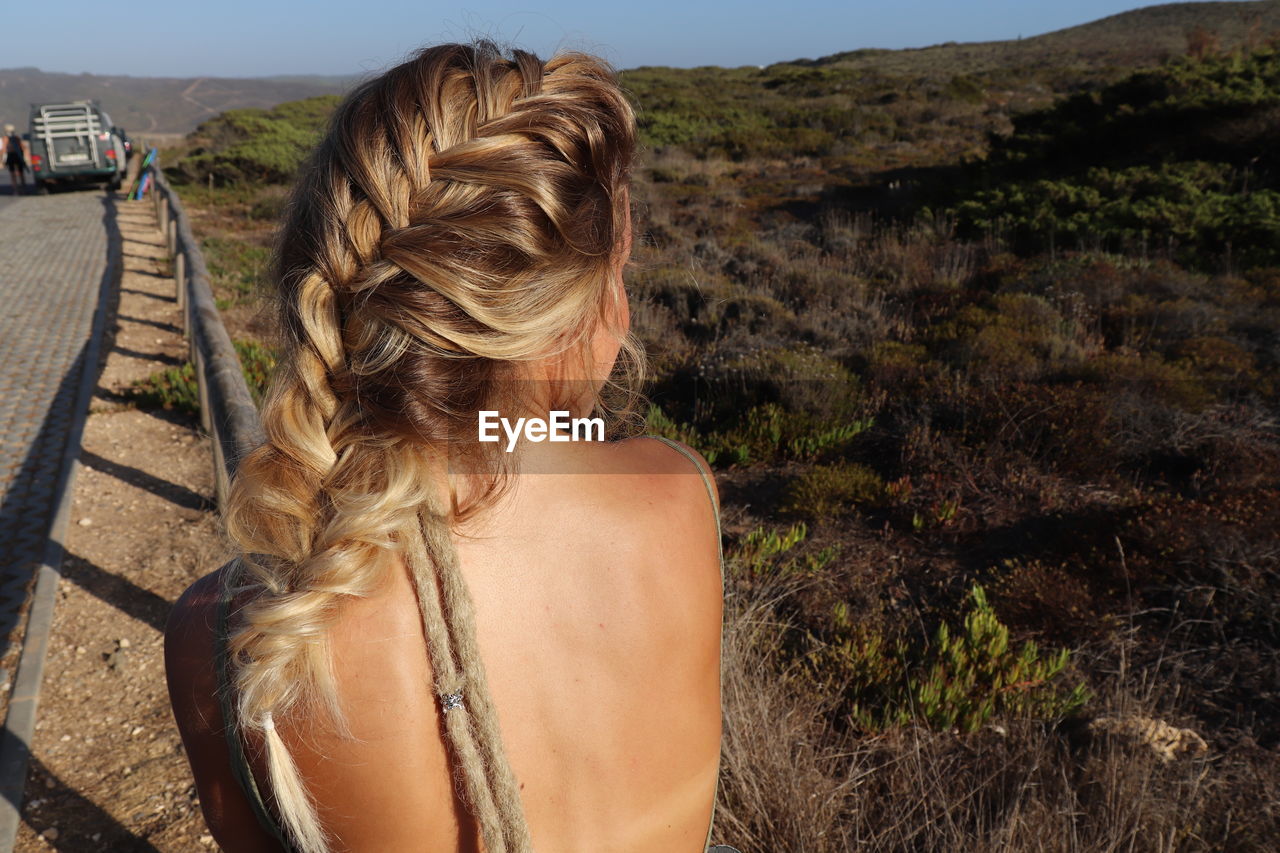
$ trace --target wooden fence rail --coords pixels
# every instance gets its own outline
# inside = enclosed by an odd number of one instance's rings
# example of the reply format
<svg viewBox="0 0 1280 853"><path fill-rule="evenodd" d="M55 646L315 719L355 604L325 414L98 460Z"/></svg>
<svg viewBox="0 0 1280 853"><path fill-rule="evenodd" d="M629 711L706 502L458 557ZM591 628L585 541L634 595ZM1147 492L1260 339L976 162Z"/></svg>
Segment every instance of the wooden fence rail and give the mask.
<svg viewBox="0 0 1280 853"><path fill-rule="evenodd" d="M240 459L265 440L258 412L243 375L238 357L216 306L206 265L180 199L171 187L158 163L151 164L157 220L174 262L177 304L182 312L184 329L198 384L202 425L212 438L216 495L219 507L224 507L230 482Z"/></svg>

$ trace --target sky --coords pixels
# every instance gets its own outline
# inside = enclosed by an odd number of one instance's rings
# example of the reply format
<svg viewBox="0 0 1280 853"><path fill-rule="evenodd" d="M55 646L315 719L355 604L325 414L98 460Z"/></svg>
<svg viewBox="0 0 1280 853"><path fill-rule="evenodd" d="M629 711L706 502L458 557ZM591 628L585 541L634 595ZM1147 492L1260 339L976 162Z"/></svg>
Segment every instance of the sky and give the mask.
<svg viewBox="0 0 1280 853"><path fill-rule="evenodd" d="M55 4L23 2L5 6L5 38L0 44L0 68L37 67L45 71L166 77L361 74L380 71L404 59L413 49L429 44L486 36L548 56L558 48L588 49L622 69L645 65L761 65L867 47L898 49L942 43L1009 39L1045 33L1152 4L1117 0L901 0L892 4L881 0L779 0L752 2L650 0L640 5L606 1L562 0L538 7L478 2L467 5L399 0L308 0L301 2L226 0L196 4L177 0L144 7L82 0L60 0Z"/></svg>

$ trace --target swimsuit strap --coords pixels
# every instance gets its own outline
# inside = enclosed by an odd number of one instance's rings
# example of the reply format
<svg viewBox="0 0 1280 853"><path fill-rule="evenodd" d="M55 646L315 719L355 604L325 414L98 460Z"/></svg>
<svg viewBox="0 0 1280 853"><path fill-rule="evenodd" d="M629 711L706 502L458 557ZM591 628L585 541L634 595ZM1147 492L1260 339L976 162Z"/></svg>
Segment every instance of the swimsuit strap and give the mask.
<svg viewBox="0 0 1280 853"><path fill-rule="evenodd" d="M645 437L659 441L678 451L692 463L701 477L711 502L717 530L717 542L722 585L722 597L724 586L724 569L723 548L720 510L713 484L707 471L696 455L680 443L659 435L646 435ZM719 771L717 775L711 813L704 849L708 853L738 853L733 847L711 846L711 838L714 825L716 801L719 795ZM716 767L721 766L723 750L723 738ZM723 683L720 687L721 697L721 706L723 709Z"/></svg>
<svg viewBox="0 0 1280 853"><path fill-rule="evenodd" d="M248 763L236 722L236 711L233 701L233 687L230 676L229 641L230 608L232 600L235 580L241 567L240 559L235 559L223 567L220 582L221 587L216 614L215 655L218 684L218 694L225 735L231 757L231 767L233 774L244 793L260 825L288 851L292 851L293 847L267 810Z"/></svg>
<svg viewBox="0 0 1280 853"><path fill-rule="evenodd" d="M717 528L717 539L722 568L722 579L723 577L723 548L721 543L722 533L721 528L720 509L716 497L715 490L709 475L699 460L685 445L662 436L656 435L646 435L642 437L656 440L678 451L692 463L699 474L707 491L712 506Z"/></svg>

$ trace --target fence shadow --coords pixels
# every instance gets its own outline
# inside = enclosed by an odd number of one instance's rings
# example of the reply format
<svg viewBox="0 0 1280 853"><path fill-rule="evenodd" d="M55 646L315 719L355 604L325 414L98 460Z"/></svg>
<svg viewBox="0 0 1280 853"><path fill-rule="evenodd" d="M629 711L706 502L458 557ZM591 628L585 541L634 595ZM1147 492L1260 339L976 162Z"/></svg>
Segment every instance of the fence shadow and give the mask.
<svg viewBox="0 0 1280 853"><path fill-rule="evenodd" d="M40 823L34 823L29 813L23 812L23 821L37 833L50 826L56 826L59 831L57 838L44 842L54 850L69 853L84 853L89 850L112 851L119 853L159 853L158 849L147 839L134 833L96 803L85 797L63 781L37 758L32 757L28 776L29 784L41 786L34 792L49 805L43 810ZM21 809L21 802L13 804Z"/></svg>
<svg viewBox="0 0 1280 853"><path fill-rule="evenodd" d="M70 486L68 465L76 456L89 403L107 354L114 343L113 320L117 313L123 239L117 223L115 197L102 197L102 224L105 234L105 265L96 285L96 312L103 312L102 339L95 343L91 334L65 366L56 386L48 395L42 417L38 413L41 401L29 401L42 421L27 446L5 458L0 445L0 462L15 472L0 501L0 609L0 632L12 643L20 629L26 602L39 567L44 563L101 600L157 628L162 626L171 603L84 560L70 559L61 544L52 540L53 519ZM153 846L121 825L96 804L61 783L29 750L33 732L19 727L0 730L0 799L4 804L4 834L0 846L11 844L27 781L34 778L51 781L60 801L72 801L67 813L76 815L73 823L83 824L86 817L103 832L98 849L156 852ZM187 490L128 469L112 473L131 476L144 488L154 489L179 505L205 506L204 499ZM67 835L48 842L57 850L86 850L85 839ZM14 697L12 701L33 702L35 697ZM33 661L36 674L43 662Z"/></svg>

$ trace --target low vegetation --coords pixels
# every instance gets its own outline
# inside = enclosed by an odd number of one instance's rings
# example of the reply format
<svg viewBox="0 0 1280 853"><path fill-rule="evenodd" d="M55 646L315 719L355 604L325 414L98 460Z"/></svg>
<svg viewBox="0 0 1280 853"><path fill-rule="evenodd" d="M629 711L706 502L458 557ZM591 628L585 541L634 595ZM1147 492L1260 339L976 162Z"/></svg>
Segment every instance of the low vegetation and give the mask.
<svg viewBox="0 0 1280 853"><path fill-rule="evenodd" d="M959 232L964 237L996 232L1022 253L1064 248L1122 251L1130 255L1170 257L1186 267L1239 269L1280 264L1280 191L1274 142L1276 110L1280 109L1280 51L1264 50L1219 61L1181 60L1158 71L1138 74L1097 92L1076 94L1047 109L1017 117L1011 135L993 140L989 156L969 174L968 197L957 206Z"/></svg>
<svg viewBox="0 0 1280 853"><path fill-rule="evenodd" d="M1258 32L1231 52L1205 28L1189 31L1181 56L1139 57L1127 67L1086 60L1087 42L1047 41L1059 59L1035 70L975 60L904 68L908 53L862 52L759 69L636 69L624 77L639 107L646 148L633 193L639 234L630 273L634 321L655 366L648 429L697 446L719 473L728 547L727 730L718 837L747 850L1271 849L1280 827L1280 375L1280 187L1276 187L1280 56ZM271 123L316 129L323 103L210 122L171 168L194 210L235 335L247 334L284 180L304 137ZM1150 742L1089 725L1101 718L1162 721L1201 733L1209 751L1166 761Z"/></svg>
<svg viewBox="0 0 1280 853"><path fill-rule="evenodd" d="M306 155L318 139L321 128L338 101L338 95L325 95L279 105L271 109L251 108L227 111L201 124L188 140L189 151L175 164L174 179L205 183L211 186L224 186L255 182L279 183L291 180Z"/></svg>
<svg viewBox="0 0 1280 853"><path fill-rule="evenodd" d="M139 406L175 411L190 415L198 415L200 411L199 392L194 365L189 360L180 365L164 369L135 382L127 395ZM234 340L233 344L240 361L244 377L255 402L260 402L268 384L276 361L276 353L259 342L251 340Z"/></svg>

